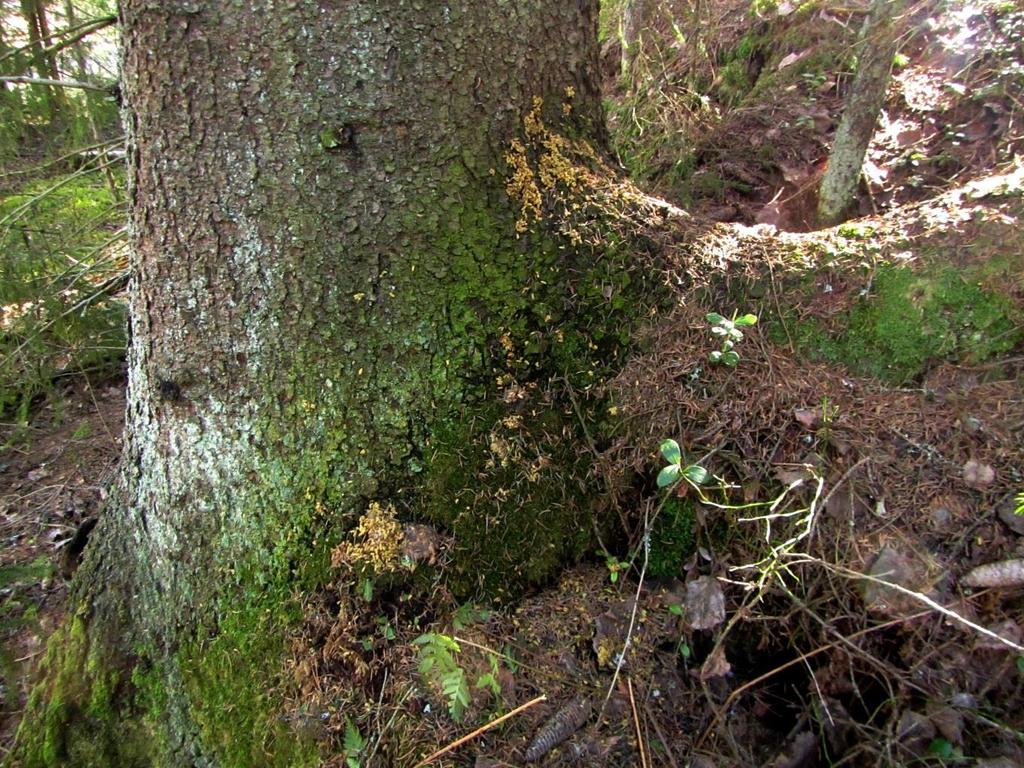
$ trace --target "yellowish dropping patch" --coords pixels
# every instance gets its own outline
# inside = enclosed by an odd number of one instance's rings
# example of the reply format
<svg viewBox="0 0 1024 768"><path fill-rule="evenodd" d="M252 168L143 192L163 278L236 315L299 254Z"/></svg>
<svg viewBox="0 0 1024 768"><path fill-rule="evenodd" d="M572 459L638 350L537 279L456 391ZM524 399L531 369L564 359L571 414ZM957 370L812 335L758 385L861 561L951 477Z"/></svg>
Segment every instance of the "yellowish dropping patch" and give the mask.
<svg viewBox="0 0 1024 768"><path fill-rule="evenodd" d="M536 95L533 100L533 107L527 114L524 119L524 128L527 138L533 140L537 140L547 134L547 130L544 124L541 113L543 108L543 99Z"/></svg>
<svg viewBox="0 0 1024 768"><path fill-rule="evenodd" d="M342 542L332 552L332 567L337 568L346 566L355 569L371 568L377 575L396 572L402 569L402 548L404 540L403 526L396 520L396 511L392 505L385 507L376 502L371 502L368 510L360 519L351 536L352 541Z"/></svg>
<svg viewBox="0 0 1024 768"><path fill-rule="evenodd" d="M520 206L520 215L516 224L516 231L521 234L527 231L530 221L540 219L542 198L529 162L526 155L526 149L520 140L515 139L511 142L509 150L504 157L509 168L509 175L506 185L506 191L510 198L518 202Z"/></svg>
<svg viewBox="0 0 1024 768"><path fill-rule="evenodd" d="M522 416L518 414L515 414L504 417L502 420L502 424L508 429L519 429L523 423Z"/></svg>
<svg viewBox="0 0 1024 768"><path fill-rule="evenodd" d="M520 204L520 214L516 224L517 233L526 233L531 223L541 219L544 193L553 193L561 187L575 191L579 182L579 171L570 159L575 150L573 146L567 139L550 131L544 123L542 114L543 99L535 96L532 108L523 119L525 142L517 138L511 141L505 159L509 172L506 189L510 197ZM562 105L563 114L567 116L572 112L571 104L567 102ZM572 88L566 88L566 95L570 100L575 93ZM536 171L531 163L530 156L536 157Z"/></svg>
<svg viewBox="0 0 1024 768"><path fill-rule="evenodd" d="M508 466L510 459L514 458L514 448L509 441L495 432L491 432L489 448L495 459L497 464L501 466Z"/></svg>

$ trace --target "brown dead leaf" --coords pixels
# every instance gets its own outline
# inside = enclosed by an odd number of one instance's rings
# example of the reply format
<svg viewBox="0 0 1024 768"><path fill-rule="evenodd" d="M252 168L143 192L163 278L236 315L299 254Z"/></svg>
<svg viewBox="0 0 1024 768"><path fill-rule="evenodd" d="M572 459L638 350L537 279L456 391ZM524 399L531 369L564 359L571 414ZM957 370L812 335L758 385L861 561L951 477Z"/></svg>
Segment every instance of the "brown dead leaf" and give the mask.
<svg viewBox="0 0 1024 768"><path fill-rule="evenodd" d="M812 47L799 52L794 52L787 55L781 60L777 66L777 72L799 61L807 56L813 51Z"/></svg>
<svg viewBox="0 0 1024 768"><path fill-rule="evenodd" d="M1013 643L1020 645L1022 641L1022 631L1020 626L1013 620L1006 620L988 628L997 635ZM988 636L979 635L975 643L975 649L980 650L990 650L1004 652L1009 649L1006 644Z"/></svg>
<svg viewBox="0 0 1024 768"><path fill-rule="evenodd" d="M896 585L915 592L927 593L938 577L939 572L934 563L912 550L904 551L891 544L886 544L879 552L867 573L877 581L866 581L862 587L865 604L868 610L893 615L900 615L910 613L918 608L920 603L905 593L887 586L885 582Z"/></svg>
<svg viewBox="0 0 1024 768"><path fill-rule="evenodd" d="M755 220L757 224L766 224L778 228L783 218L781 207L779 200L784 190L780 189L769 203L764 206L756 215Z"/></svg>
<svg viewBox="0 0 1024 768"><path fill-rule="evenodd" d="M411 563L426 562L430 564L436 564L438 554L441 550L445 542L444 537L432 526L424 524L406 524L403 529L403 539L401 545L401 555Z"/></svg>
<svg viewBox="0 0 1024 768"><path fill-rule="evenodd" d="M799 186L811 176L815 171L814 167L803 164L796 165L782 162L779 167L786 182L795 186Z"/></svg>
<svg viewBox="0 0 1024 768"><path fill-rule="evenodd" d="M898 721L896 737L902 746L916 754L923 754L936 734L936 730L929 718L922 714L911 710L906 710Z"/></svg>
<svg viewBox="0 0 1024 768"><path fill-rule="evenodd" d="M710 576L704 576L687 583L686 610L686 621L695 630L711 629L722 623L726 617L724 593L718 580Z"/></svg>
<svg viewBox="0 0 1024 768"><path fill-rule="evenodd" d="M963 743L963 715L952 707L943 707L929 713L929 718L940 734L954 745L959 745Z"/></svg>
<svg viewBox="0 0 1024 768"><path fill-rule="evenodd" d="M718 646L708 657L701 668L700 675L701 680L706 680L717 677L722 677L730 673L731 667L726 658L723 646Z"/></svg>
<svg viewBox="0 0 1024 768"><path fill-rule="evenodd" d="M822 423L822 414L820 408L813 408L809 409L803 408L797 408L793 410L796 421L809 430L817 429Z"/></svg>
<svg viewBox="0 0 1024 768"><path fill-rule="evenodd" d="M793 486L801 482L806 482L814 477L813 472L808 468L801 465L782 464L773 466L773 472L777 480L781 483L787 486Z"/></svg>

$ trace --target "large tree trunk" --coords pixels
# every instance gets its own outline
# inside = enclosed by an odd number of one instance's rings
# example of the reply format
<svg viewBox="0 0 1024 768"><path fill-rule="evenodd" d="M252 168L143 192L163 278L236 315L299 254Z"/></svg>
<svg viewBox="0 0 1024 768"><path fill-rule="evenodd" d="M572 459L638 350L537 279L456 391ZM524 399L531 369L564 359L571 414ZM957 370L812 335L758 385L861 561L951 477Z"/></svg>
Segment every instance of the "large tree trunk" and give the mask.
<svg viewBox="0 0 1024 768"><path fill-rule="evenodd" d="M515 3L385 1L248 3L125 0L122 5L133 250L127 435L122 474L79 572L68 625L54 637L19 740L24 764L292 765L314 760L315 751L275 718L267 690L280 672L295 593L328 581L328 550L373 500L397 505L404 516L433 520L455 536L447 584L457 594L507 598L543 580L590 545L591 516L582 499L589 471L573 476L573 457L534 447L532 471L478 449L512 401L524 443L584 439L576 423L591 413L581 394L614 357L637 307L619 298L628 279L603 248L570 248L535 220L544 212L539 192L575 185L557 132L600 140L603 126L595 74L596 1L521 0ZM579 397L546 407L541 392L553 381L565 381ZM480 488L486 474L502 488Z"/></svg>

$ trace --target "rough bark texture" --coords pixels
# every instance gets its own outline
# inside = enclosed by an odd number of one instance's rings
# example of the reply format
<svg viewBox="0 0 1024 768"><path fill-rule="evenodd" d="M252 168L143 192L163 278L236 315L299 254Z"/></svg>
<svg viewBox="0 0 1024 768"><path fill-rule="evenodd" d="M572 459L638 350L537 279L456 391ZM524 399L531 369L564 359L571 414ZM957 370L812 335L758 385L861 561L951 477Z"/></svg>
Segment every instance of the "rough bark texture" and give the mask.
<svg viewBox="0 0 1024 768"><path fill-rule="evenodd" d="M621 67L623 75L627 75L632 68L632 64L642 46L644 36L650 34L650 27L657 6L654 0L628 0L623 10L622 25L622 60Z"/></svg>
<svg viewBox="0 0 1024 768"><path fill-rule="evenodd" d="M325 581L329 549L373 499L397 500L410 516L432 519L456 534L456 591L512 594L545 578L589 543L591 520L557 466L539 452L521 504L472 486L490 457L469 453L495 421L495 378L562 377L580 387L619 342L630 309L612 298L620 270L600 251L574 250L539 232L526 232L518 203L505 193L510 174L525 170L505 154L523 131L540 139L539 121L580 138L603 135L596 80L596 2L373 0L345 2L126 0L122 4L133 249L127 438L123 473L78 576L73 615L52 643L21 734L20 755L25 765L297 765L317 762L317 752L273 716L268 690L283 666L284 629L294 617L292 596ZM549 417L533 409L538 434L571 434L577 417L567 407Z"/></svg>
<svg viewBox="0 0 1024 768"><path fill-rule="evenodd" d="M40 0L21 0L21 10L28 32L31 60L38 77L56 80L60 79L56 53L49 50L52 43L46 11L45 3ZM47 86L36 86L43 88L46 95L46 106L51 127L58 125L67 103L65 96L61 89Z"/></svg>
<svg viewBox="0 0 1024 768"><path fill-rule="evenodd" d="M861 36L857 73L848 95L844 112L835 137L827 168L819 193L818 216L823 227L839 223L855 201L864 156L874 132L890 79L893 58L897 50L896 19L903 5L902 0L874 0Z"/></svg>

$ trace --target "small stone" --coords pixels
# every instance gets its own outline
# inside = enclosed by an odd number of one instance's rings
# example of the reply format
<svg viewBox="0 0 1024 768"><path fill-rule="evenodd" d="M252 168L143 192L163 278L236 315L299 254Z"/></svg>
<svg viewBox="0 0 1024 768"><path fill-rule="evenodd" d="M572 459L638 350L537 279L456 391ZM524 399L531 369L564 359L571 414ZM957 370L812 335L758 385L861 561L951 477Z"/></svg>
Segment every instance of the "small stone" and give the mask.
<svg viewBox="0 0 1024 768"><path fill-rule="evenodd" d="M917 712L908 709L901 715L897 728L896 738L904 747L916 754L923 754L936 735L936 729L929 718Z"/></svg>
<svg viewBox="0 0 1024 768"><path fill-rule="evenodd" d="M997 508L997 516L1012 532L1020 536L1024 536L1024 515L1019 515L1015 513L1017 505L1014 498L1012 496L1005 499Z"/></svg>
<svg viewBox="0 0 1024 768"><path fill-rule="evenodd" d="M891 584L895 584L915 592L927 591L930 569L929 564L917 556L907 555L889 544L882 548L868 572L874 578ZM876 581L866 581L863 587L864 600L868 609L890 615L899 615L911 612L919 608L920 604L911 596Z"/></svg>
<svg viewBox="0 0 1024 768"><path fill-rule="evenodd" d="M931 524L934 529L938 531L943 531L949 528L952 518L952 514L948 508L944 506L940 506L932 509L931 514Z"/></svg>
<svg viewBox="0 0 1024 768"><path fill-rule="evenodd" d="M979 418L972 416L967 416L961 421L964 431L969 435L976 435L984 430L984 425Z"/></svg>
<svg viewBox="0 0 1024 768"><path fill-rule="evenodd" d="M953 695L951 698L950 702L952 706L962 709L976 709L978 706L977 700L972 694L961 692Z"/></svg>
<svg viewBox="0 0 1024 768"><path fill-rule="evenodd" d="M687 583L686 609L685 614L687 622L693 630L711 629L722 623L726 617L724 593L718 580L710 576L704 576Z"/></svg>

